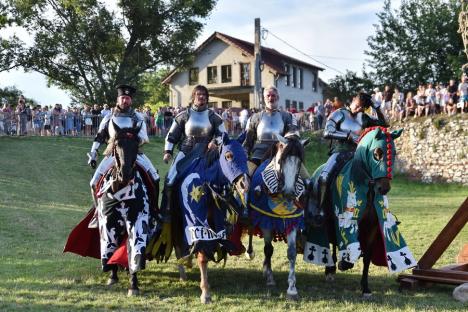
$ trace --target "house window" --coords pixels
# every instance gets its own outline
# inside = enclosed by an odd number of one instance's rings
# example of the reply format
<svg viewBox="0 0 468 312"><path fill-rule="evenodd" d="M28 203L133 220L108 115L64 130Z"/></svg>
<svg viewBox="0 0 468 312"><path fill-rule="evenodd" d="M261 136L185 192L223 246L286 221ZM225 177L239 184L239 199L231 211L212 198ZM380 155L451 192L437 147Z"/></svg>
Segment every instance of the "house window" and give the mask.
<svg viewBox="0 0 468 312"><path fill-rule="evenodd" d="M298 88L303 89L303 69L301 68L299 68L298 83Z"/></svg>
<svg viewBox="0 0 468 312"><path fill-rule="evenodd" d="M292 108L297 109L297 101L292 101Z"/></svg>
<svg viewBox="0 0 468 312"><path fill-rule="evenodd" d="M189 71L189 85L197 85L199 80L199 68L197 67L193 68L190 68Z"/></svg>
<svg viewBox="0 0 468 312"><path fill-rule="evenodd" d="M296 88L297 86L297 69L294 65L292 68L292 87Z"/></svg>
<svg viewBox="0 0 468 312"><path fill-rule="evenodd" d="M290 67L287 63L285 66L286 77L285 75L285 84L286 86L290 86Z"/></svg>
<svg viewBox="0 0 468 312"><path fill-rule="evenodd" d="M218 104L217 106L217 102L208 102L208 107L215 108L217 108Z"/></svg>
<svg viewBox="0 0 468 312"><path fill-rule="evenodd" d="M318 77L317 72L313 72L312 79L312 89L313 91L317 91L317 89Z"/></svg>
<svg viewBox="0 0 468 312"><path fill-rule="evenodd" d="M232 81L231 66L232 65L225 65L221 66L221 82L223 83L227 83Z"/></svg>
<svg viewBox="0 0 468 312"><path fill-rule="evenodd" d="M227 109L232 107L232 101L222 101L222 107L223 109Z"/></svg>
<svg viewBox="0 0 468 312"><path fill-rule="evenodd" d="M291 105L290 102L290 100L285 100L285 109L289 109Z"/></svg>
<svg viewBox="0 0 468 312"><path fill-rule="evenodd" d="M299 102L298 104L298 108L299 110L303 110L304 109L304 105L303 102Z"/></svg>
<svg viewBox="0 0 468 312"><path fill-rule="evenodd" d="M241 103L241 107L247 109L251 108L250 107L250 104L248 100L242 100Z"/></svg>
<svg viewBox="0 0 468 312"><path fill-rule="evenodd" d="M249 86L250 84L250 63L242 63L240 64L241 86Z"/></svg>
<svg viewBox="0 0 468 312"><path fill-rule="evenodd" d="M207 67L207 82L208 84L212 84L217 83L217 67L215 66L209 66L211 67Z"/></svg>

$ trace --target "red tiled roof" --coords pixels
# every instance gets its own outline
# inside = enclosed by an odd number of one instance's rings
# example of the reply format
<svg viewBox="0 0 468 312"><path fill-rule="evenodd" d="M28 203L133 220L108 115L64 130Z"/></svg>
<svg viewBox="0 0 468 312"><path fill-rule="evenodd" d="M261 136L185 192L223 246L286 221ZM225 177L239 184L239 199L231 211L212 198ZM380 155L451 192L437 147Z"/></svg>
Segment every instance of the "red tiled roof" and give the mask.
<svg viewBox="0 0 468 312"><path fill-rule="evenodd" d="M261 56L263 63L271 68L279 74L287 74L284 70L284 63L296 64L307 67L312 68L316 70L324 70L323 68L310 64L294 58L288 56L279 52L274 49L265 47L261 47ZM241 50L245 53L253 57L254 55L254 45L253 43L236 38L230 36L219 32L215 32L206 40L195 50L195 54L202 50L205 46L215 39L219 39L228 44L235 46ZM177 72L177 68L176 68L170 72L162 82L164 83L168 83L171 77Z"/></svg>
<svg viewBox="0 0 468 312"><path fill-rule="evenodd" d="M274 49L265 47L261 47L261 56L264 63L276 71L281 74L285 74L284 69L284 62L289 63L293 63L298 64L304 66L313 68L317 70L323 70L323 68L313 65L291 57L286 55L279 52ZM212 37L216 37L224 41L229 41L226 43L231 43L250 55L254 56L254 44L237 38L235 38L219 32L215 32L206 42L211 41Z"/></svg>

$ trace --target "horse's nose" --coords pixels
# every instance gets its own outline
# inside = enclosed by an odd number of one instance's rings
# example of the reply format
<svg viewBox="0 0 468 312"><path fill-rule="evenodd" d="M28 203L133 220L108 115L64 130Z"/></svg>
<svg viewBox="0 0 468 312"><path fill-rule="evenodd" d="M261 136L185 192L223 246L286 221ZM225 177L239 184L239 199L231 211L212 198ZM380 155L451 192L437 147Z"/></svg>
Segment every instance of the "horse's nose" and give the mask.
<svg viewBox="0 0 468 312"><path fill-rule="evenodd" d="M381 183L383 184L379 184L378 188L378 192L382 195L385 195L390 191L391 187L389 183Z"/></svg>

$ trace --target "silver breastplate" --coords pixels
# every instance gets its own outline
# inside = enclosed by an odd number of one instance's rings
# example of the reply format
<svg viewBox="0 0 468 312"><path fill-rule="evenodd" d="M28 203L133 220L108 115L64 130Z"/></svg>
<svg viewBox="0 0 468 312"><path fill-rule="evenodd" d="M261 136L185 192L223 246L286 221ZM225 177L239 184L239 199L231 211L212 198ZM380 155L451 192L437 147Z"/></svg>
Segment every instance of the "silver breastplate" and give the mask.
<svg viewBox="0 0 468 312"><path fill-rule="evenodd" d="M343 110L344 120L340 123L339 128L339 130L345 132L351 132L359 136L362 131L362 113L358 113L354 118L348 110Z"/></svg>
<svg viewBox="0 0 468 312"><path fill-rule="evenodd" d="M213 127L209 119L209 110L205 110L201 112L193 111L195 110L190 109L190 114L188 119L185 125L185 135L188 137L202 137L210 135L213 129Z"/></svg>
<svg viewBox="0 0 468 312"><path fill-rule="evenodd" d="M262 112L261 119L257 127L257 140L262 141L277 141L276 134L284 135L284 123L280 112L275 112L272 114L266 112Z"/></svg>
<svg viewBox="0 0 468 312"><path fill-rule="evenodd" d="M133 128L134 126L133 124L134 120L129 116L124 116L120 115L118 116L111 116L113 117L109 120L108 129L109 137L114 137L116 133L116 129L114 127L114 122L120 129L127 128Z"/></svg>

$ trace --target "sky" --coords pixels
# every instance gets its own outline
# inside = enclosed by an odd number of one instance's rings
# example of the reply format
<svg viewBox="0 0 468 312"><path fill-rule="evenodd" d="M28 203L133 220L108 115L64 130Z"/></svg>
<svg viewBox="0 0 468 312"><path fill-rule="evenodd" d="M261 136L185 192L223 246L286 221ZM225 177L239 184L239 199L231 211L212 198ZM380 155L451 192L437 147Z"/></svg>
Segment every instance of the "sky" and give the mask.
<svg viewBox="0 0 468 312"><path fill-rule="evenodd" d="M247 41L254 42L254 19L258 17L261 21L261 27L269 30L262 35L262 46L273 48L284 54L326 69L318 75L322 80L326 81L349 70L361 73L365 59L364 51L368 49L367 38L375 33L374 24L378 23L377 13L383 9L383 0L328 0L324 1L306 0L219 0L215 8L205 22L204 30L196 41L196 45L200 44L216 31ZM43 105L49 105L60 102L66 106L71 102L68 93L53 86L47 87L46 78L40 74L31 72L25 73L21 70L0 73L0 87L14 86L23 91L24 95L34 99Z"/></svg>

